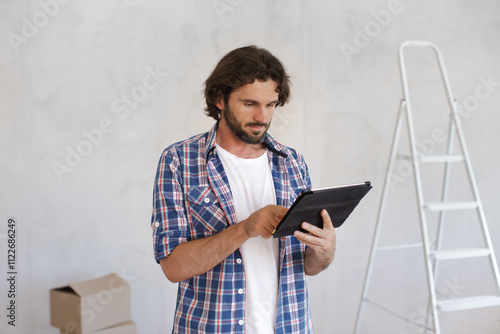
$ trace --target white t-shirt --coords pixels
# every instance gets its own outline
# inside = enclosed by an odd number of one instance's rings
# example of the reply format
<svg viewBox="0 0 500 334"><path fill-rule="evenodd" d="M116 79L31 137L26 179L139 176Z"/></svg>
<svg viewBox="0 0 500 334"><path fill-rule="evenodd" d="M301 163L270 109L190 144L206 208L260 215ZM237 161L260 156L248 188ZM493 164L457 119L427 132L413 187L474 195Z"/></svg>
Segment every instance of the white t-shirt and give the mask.
<svg viewBox="0 0 500 334"><path fill-rule="evenodd" d="M245 295L246 299L245 334L266 334L275 332L275 321L277 305L279 270L279 240L274 238L266 239L257 236L246 241L240 248L242 254L246 282ZM217 149L225 170L233 197L236 219L238 223L247 218L254 212L267 205L276 203L276 199L270 164L266 152L256 159L243 159L234 155L217 145Z"/></svg>

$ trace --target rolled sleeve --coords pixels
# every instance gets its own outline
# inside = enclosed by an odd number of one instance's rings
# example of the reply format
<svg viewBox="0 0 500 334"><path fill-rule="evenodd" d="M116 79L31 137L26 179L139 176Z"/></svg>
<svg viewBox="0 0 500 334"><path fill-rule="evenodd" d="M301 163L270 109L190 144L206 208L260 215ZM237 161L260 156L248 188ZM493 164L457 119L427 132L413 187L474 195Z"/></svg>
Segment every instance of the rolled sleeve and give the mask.
<svg viewBox="0 0 500 334"><path fill-rule="evenodd" d="M169 255L177 245L183 242L189 241L189 226L187 218L183 192L181 184L181 176L179 159L175 150L165 150L160 159L155 179L153 194L153 209L151 221L153 232L153 239L155 260L158 262Z"/></svg>

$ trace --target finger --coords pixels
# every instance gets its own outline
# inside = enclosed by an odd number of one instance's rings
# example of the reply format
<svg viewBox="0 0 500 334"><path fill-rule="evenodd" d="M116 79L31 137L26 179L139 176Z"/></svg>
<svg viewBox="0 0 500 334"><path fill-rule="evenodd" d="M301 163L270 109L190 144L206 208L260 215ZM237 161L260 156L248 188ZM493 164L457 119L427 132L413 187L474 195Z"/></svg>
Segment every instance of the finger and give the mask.
<svg viewBox="0 0 500 334"><path fill-rule="evenodd" d="M288 210L288 208L282 206L274 205L269 205L265 208L269 209L267 210L276 217L279 217L280 219L285 215Z"/></svg>
<svg viewBox="0 0 500 334"><path fill-rule="evenodd" d="M299 241L312 248L315 248L322 245L322 239L319 238L313 235L311 235L298 231L294 231L294 235Z"/></svg>
<svg viewBox="0 0 500 334"><path fill-rule="evenodd" d="M324 233L323 229L306 222L305 222L301 224L301 227L308 232L316 236L321 237L322 237Z"/></svg>
<svg viewBox="0 0 500 334"><path fill-rule="evenodd" d="M261 235L263 238L268 239L272 237L275 233L276 232L276 228L265 228L263 233Z"/></svg>
<svg viewBox="0 0 500 334"><path fill-rule="evenodd" d="M281 215L279 216L274 215L271 211L266 217L267 222L272 226L271 229L271 231L275 230L278 225L283 217ZM285 209L286 211L286 208Z"/></svg>
<svg viewBox="0 0 500 334"><path fill-rule="evenodd" d="M321 211L321 215L323 220L323 229L334 229L333 223L329 214L326 209L324 209Z"/></svg>
<svg viewBox="0 0 500 334"><path fill-rule="evenodd" d="M282 219L277 216L274 216L272 222L273 227L276 227L280 222L281 220Z"/></svg>
<svg viewBox="0 0 500 334"><path fill-rule="evenodd" d="M276 216L270 215L269 216L266 220L266 223L263 225L264 229L270 234L266 237L268 238L276 232L276 227L279 223L279 219Z"/></svg>

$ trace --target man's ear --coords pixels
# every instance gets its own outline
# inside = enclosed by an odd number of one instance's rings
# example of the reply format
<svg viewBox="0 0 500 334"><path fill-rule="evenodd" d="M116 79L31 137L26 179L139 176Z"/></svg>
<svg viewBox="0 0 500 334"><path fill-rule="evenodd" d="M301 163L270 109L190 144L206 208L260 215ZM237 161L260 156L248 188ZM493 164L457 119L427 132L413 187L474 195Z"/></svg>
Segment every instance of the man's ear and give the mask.
<svg viewBox="0 0 500 334"><path fill-rule="evenodd" d="M223 111L224 109L224 102L225 98L224 95L220 95L222 96L217 100L215 104L219 110Z"/></svg>

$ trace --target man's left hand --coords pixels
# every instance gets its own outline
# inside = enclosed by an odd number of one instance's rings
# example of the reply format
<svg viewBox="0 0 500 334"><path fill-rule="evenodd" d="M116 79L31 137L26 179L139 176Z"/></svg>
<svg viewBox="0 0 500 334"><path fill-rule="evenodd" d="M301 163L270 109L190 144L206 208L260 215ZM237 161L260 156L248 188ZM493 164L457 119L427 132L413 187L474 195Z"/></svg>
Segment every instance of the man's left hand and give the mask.
<svg viewBox="0 0 500 334"><path fill-rule="evenodd" d="M333 261L336 247L336 238L335 229L328 213L324 208L321 212L321 214L323 221L323 227L322 229L308 223L302 223L301 227L309 233L305 233L295 230L294 235L296 238L307 246L305 257L305 271L307 275L315 275L327 268L329 264Z"/></svg>

